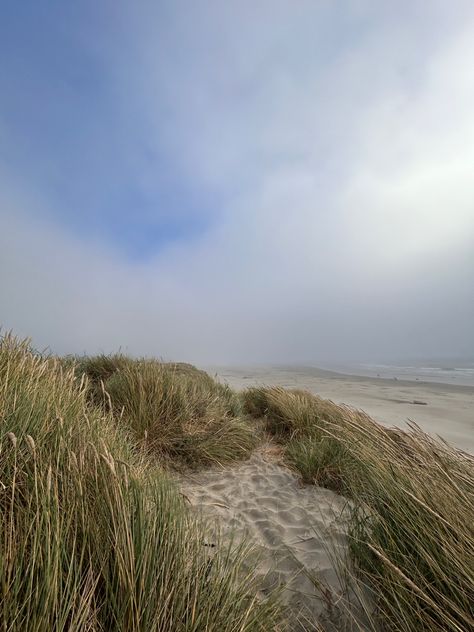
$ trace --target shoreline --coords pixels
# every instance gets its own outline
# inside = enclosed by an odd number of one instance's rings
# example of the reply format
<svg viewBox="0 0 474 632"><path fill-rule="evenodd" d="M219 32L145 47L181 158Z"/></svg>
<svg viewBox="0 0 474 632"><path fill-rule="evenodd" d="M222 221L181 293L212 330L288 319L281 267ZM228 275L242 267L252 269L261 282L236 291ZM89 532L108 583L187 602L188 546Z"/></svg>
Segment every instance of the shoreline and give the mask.
<svg viewBox="0 0 474 632"><path fill-rule="evenodd" d="M302 365L269 365L253 366L237 365L233 366L227 365L212 365L199 367L211 374L223 375L226 373L243 375L243 379L253 379L252 374L261 374L270 372L279 373L286 373L301 374L318 378L325 378L345 380L349 379L355 381L375 383L396 384L404 386L416 386L420 385L434 388L435 389L439 387L443 390L451 390L454 392L474 392L474 385L462 384L455 384L448 382L420 379L407 379L396 377L383 377L364 375L357 373L353 373L338 371L331 369Z"/></svg>

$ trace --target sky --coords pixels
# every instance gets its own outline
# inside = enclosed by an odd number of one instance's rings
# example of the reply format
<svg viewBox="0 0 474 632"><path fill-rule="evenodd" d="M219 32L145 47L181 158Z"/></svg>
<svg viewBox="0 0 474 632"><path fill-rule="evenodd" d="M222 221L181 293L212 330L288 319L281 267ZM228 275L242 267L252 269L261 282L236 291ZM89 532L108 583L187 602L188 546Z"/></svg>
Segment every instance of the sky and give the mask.
<svg viewBox="0 0 474 632"><path fill-rule="evenodd" d="M405 358L474 357L474 3L470 1L283 0L102 1L3 0L0 23L0 326L54 353L123 352L205 364L323 364L333 361L395 361Z"/></svg>

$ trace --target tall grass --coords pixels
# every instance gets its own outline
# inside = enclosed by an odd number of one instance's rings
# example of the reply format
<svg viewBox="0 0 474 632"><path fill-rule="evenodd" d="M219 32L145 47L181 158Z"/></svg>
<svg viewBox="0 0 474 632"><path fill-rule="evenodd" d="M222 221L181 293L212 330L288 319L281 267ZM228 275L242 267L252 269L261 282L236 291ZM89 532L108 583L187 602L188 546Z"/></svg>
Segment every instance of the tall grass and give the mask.
<svg viewBox="0 0 474 632"><path fill-rule="evenodd" d="M227 387L216 382L206 373L186 364L168 364L146 359L134 360L121 355L81 359L76 368L77 375L85 374L89 378L88 389L93 402L100 402L111 409L117 422L130 431L135 441L149 454L167 459L168 463L176 466L180 464L193 465L232 462L249 456L257 441L255 429L241 414L241 403L236 394Z"/></svg>
<svg viewBox="0 0 474 632"><path fill-rule="evenodd" d="M399 431L388 432L361 413L347 413L344 439L353 457L360 465L360 475L350 485L357 490L351 495L356 498L351 523L351 553L359 574L370 583L384 617L395 630L443 630L457 632L474 629L474 458L432 438L414 426L406 433Z"/></svg>
<svg viewBox="0 0 474 632"><path fill-rule="evenodd" d="M26 345L7 335L0 342L0 631L5 632L28 631L89 632L250 631L279 629L279 610L271 600L258 603L252 576L243 570L246 551L218 547L213 557L208 556L203 527L185 509L183 502L165 474L142 459L109 413L90 404L85 384L58 363L35 356Z"/></svg>
<svg viewBox="0 0 474 632"><path fill-rule="evenodd" d="M350 457L344 445L333 437L325 436L317 439L313 437L305 437L289 441L285 450L285 456L288 462L298 470L304 483L326 487L342 494L349 494L350 490L347 481Z"/></svg>
<svg viewBox="0 0 474 632"><path fill-rule="evenodd" d="M414 425L407 431L382 427L363 413L322 400L307 393L264 388L248 390L244 395L245 409L266 419L268 428L284 444L287 461L300 472L304 481L326 486L351 497L352 511L349 527L350 552L354 571L362 582L370 587L383 629L406 632L421 631L460 632L474 629L474 459L440 440L430 437Z"/></svg>
<svg viewBox="0 0 474 632"><path fill-rule="evenodd" d="M276 388L248 390L240 399L231 391L189 365L130 359L120 355L61 362L32 353L26 344L6 335L0 341L0 631L143 632L223 632L280 630L282 623L279 607L271 600L259 602L245 549L205 548L205 529L189 512L166 473L149 457L156 454L159 463L205 464L236 460L248 454L258 438L243 413L263 418L267 429L282 446L287 460L306 480L345 493L351 500L349 535L352 571L372 592L381 629L406 632L431 631L463 632L474 628L474 459L413 426L407 431L384 428L362 413L328 402L304 392Z"/></svg>
<svg viewBox="0 0 474 632"><path fill-rule="evenodd" d="M244 411L254 417L263 417L266 422L267 429L279 439L287 440L301 437L322 438L321 425L329 421L336 422L341 418L341 411L339 407L331 402L320 398L305 391L296 389L290 390L279 387L256 387L245 390L242 395Z"/></svg>

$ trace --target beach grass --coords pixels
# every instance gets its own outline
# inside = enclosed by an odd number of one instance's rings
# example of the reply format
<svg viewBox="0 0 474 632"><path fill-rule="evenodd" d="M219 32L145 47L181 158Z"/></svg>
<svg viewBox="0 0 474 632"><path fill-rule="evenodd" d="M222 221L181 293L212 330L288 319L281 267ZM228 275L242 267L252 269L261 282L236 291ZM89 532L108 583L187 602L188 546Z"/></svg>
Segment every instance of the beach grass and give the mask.
<svg viewBox="0 0 474 632"><path fill-rule="evenodd" d="M287 462L299 472L304 482L328 487L351 498L351 517L349 523L350 558L354 575L370 589L376 608L376 619L381 629L409 632L421 630L459 632L474 629L474 458L439 439L432 438L413 424L407 431L382 426L363 413L310 395L278 388L252 388L243 394L246 410L264 418L268 429L284 445Z"/></svg>
<svg viewBox="0 0 474 632"><path fill-rule="evenodd" d="M140 452L124 427L114 417L114 413L90 402L87 380L78 378L74 370L53 359L43 359L30 351L28 344L7 335L0 342L0 627L1 631L135 632L172 631L259 631L279 629L281 619L280 608L271 598L262 602L256 599L257 586L248 568L246 547L218 546L211 557L204 527L189 511L169 476Z"/></svg>
<svg viewBox="0 0 474 632"><path fill-rule="evenodd" d="M375 630L463 632L474 628L474 458L412 426L407 430L383 427L361 412L322 399L304 391L263 386L236 393L191 365L130 358L122 354L77 358L44 358L30 349L28 343L5 334L0 342L0 631L20 630L89 632L246 631L285 630L283 611L275 598L257 599L258 586L252 573L252 553L245 545L206 547L206 526L188 509L174 482L173 470L233 463L248 457L263 437L271 436L288 466L299 473L303 482L327 487L347 497L350 510L348 526L350 573L371 595Z"/></svg>
<svg viewBox="0 0 474 632"><path fill-rule="evenodd" d="M285 455L287 462L297 470L301 476L303 482L307 484L313 484L330 489L344 495L350 491L346 482L349 464L349 457L345 446L331 436L316 438L302 438L290 440L285 448Z"/></svg>
<svg viewBox="0 0 474 632"><path fill-rule="evenodd" d="M133 441L148 453L158 458L167 459L170 465L178 466L182 464L199 466L233 462L249 456L256 444L257 436L254 426L243 416L240 398L228 387L217 382L206 373L184 363L164 363L149 359L131 359L120 355L85 358L77 362L75 370L78 376L88 376L87 389L93 401L112 411L114 419L130 433Z"/></svg>
<svg viewBox="0 0 474 632"><path fill-rule="evenodd" d="M268 431L278 439L285 440L301 437L322 438L321 424L327 421L337 422L340 418L342 413L339 407L331 402L313 395L304 390L292 389L285 389L281 387L253 387L244 391L242 395L244 411L255 418L263 418Z"/></svg>

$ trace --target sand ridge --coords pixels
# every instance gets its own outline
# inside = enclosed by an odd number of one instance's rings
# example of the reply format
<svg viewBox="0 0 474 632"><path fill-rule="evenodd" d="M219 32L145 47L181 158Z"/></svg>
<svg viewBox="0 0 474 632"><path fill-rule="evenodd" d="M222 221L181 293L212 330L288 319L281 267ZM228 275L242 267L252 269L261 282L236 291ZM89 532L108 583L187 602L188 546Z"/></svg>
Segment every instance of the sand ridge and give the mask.
<svg viewBox="0 0 474 632"><path fill-rule="evenodd" d="M231 538L237 541L244 539L255 547L259 561L256 571L262 582L262 595L282 586L282 599L289 609L292 630L341 630L358 629L344 613L346 606L339 600L345 590L340 581L329 550L337 550L342 554L346 549L346 520L348 509L348 501L326 489L301 484L296 474L276 461L263 450L254 454L250 460L237 466L208 470L181 478L181 490L192 506L203 513L209 524L209 536L212 541L217 530L225 540ZM322 584L326 599L316 588L308 574Z"/></svg>

